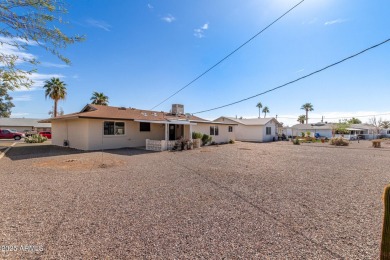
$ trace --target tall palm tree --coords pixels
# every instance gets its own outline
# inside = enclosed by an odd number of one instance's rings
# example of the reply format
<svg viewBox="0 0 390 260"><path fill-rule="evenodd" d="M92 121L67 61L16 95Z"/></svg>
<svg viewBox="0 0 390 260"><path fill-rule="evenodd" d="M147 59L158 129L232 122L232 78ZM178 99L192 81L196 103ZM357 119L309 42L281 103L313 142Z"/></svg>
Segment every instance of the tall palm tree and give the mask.
<svg viewBox="0 0 390 260"><path fill-rule="evenodd" d="M259 117L260 119L261 109L263 107L261 102L259 102L256 106L259 110Z"/></svg>
<svg viewBox="0 0 390 260"><path fill-rule="evenodd" d="M305 118L306 120L306 124L308 124L308 113L309 111L313 111L314 109L312 104L310 103L304 103L306 104L302 105L301 109L306 111L306 118Z"/></svg>
<svg viewBox="0 0 390 260"><path fill-rule="evenodd" d="M264 119L266 116L266 114L270 112L269 108L266 106L265 106L262 111L264 114Z"/></svg>
<svg viewBox="0 0 390 260"><path fill-rule="evenodd" d="M297 121L301 124L304 124L306 117L305 115L301 115L299 116Z"/></svg>
<svg viewBox="0 0 390 260"><path fill-rule="evenodd" d="M107 106L109 102L108 97L109 96L104 95L101 91L100 93L96 92L93 92L93 94L90 100L92 100L92 104L101 105Z"/></svg>
<svg viewBox="0 0 390 260"><path fill-rule="evenodd" d="M45 85L43 87L45 90L45 98L50 97L53 101L54 99L53 116L57 118L57 109L58 101L60 100L64 100L66 97L67 93L66 88L66 84L58 78L53 78L45 81Z"/></svg>

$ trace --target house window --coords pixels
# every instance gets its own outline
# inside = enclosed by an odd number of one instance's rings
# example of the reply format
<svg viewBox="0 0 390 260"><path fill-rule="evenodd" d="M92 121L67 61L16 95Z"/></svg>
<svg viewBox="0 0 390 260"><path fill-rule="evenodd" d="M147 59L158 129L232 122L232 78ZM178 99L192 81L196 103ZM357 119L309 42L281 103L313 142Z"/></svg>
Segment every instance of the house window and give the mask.
<svg viewBox="0 0 390 260"><path fill-rule="evenodd" d="M219 134L218 126L210 126L210 135L213 135L218 136Z"/></svg>
<svg viewBox="0 0 390 260"><path fill-rule="evenodd" d="M150 123L146 123L142 122L140 124L140 131L143 132L150 132Z"/></svg>
<svg viewBox="0 0 390 260"><path fill-rule="evenodd" d="M271 127L266 127L266 135L271 135Z"/></svg>
<svg viewBox="0 0 390 260"><path fill-rule="evenodd" d="M233 127L232 126L228 126L228 132L233 132Z"/></svg>
<svg viewBox="0 0 390 260"><path fill-rule="evenodd" d="M104 124L104 135L124 135L125 133L125 123L123 122L105 121Z"/></svg>

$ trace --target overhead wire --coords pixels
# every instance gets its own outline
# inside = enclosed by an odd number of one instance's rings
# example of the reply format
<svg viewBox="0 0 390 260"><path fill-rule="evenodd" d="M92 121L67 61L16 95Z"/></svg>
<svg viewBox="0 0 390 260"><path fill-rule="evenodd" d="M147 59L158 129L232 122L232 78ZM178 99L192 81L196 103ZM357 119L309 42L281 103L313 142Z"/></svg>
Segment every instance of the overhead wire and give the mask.
<svg viewBox="0 0 390 260"><path fill-rule="evenodd" d="M288 85L295 83L311 76L315 74L319 73L337 65L338 65L348 60L356 57L368 51L378 47L390 41L390 38L387 39L379 43L369 47L352 55L342 59L315 71L298 78L276 87L265 91L237 101L229 103L228 104L209 109L208 109L193 113L191 114L198 114L208 112L219 109L237 104L254 98L279 89L287 86Z"/></svg>
<svg viewBox="0 0 390 260"><path fill-rule="evenodd" d="M168 100L182 91L209 72L216 67L235 53L265 31L278 21L281 19L297 7L305 1L306 0L301 0L301 1L288 10L267 26L260 31L238 47L231 52L208 69L202 73L194 79L162 101L150 109L151 110L152 110L164 103Z"/></svg>

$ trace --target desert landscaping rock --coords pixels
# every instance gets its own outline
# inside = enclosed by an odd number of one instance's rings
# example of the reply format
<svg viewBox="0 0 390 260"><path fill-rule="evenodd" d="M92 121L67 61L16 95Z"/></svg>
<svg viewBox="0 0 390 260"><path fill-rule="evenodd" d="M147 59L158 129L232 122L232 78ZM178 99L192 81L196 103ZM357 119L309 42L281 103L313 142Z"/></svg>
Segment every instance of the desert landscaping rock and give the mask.
<svg viewBox="0 0 390 260"><path fill-rule="evenodd" d="M375 149L370 147L370 142L364 141L345 147L331 147L320 144L306 144L295 146L288 142L262 143L240 143L208 147L195 150L179 152L149 152L132 149L125 149L88 153L51 146L24 146L12 148L0 162L0 181L3 185L0 191L0 245L34 245L43 247L43 251L1 251L0 258L85 259L130 259L135 258L158 259L191 259L196 258L219 259L223 258L268 259L378 259L382 220L382 192L390 177L389 167L390 149Z"/></svg>

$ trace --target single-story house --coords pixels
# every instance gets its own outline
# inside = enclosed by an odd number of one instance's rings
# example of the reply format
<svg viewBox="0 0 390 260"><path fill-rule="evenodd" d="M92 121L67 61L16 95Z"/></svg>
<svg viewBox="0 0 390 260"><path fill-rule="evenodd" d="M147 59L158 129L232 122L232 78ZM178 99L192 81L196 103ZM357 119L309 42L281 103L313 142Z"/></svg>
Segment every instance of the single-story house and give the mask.
<svg viewBox="0 0 390 260"><path fill-rule="evenodd" d="M306 135L307 132L310 132L310 135L314 137L317 133L318 134L322 137L332 138L333 134L334 124L322 123L317 123L315 124L297 124L291 127L292 129L292 136L296 137L297 136L301 136L303 132Z"/></svg>
<svg viewBox="0 0 390 260"><path fill-rule="evenodd" d="M380 130L380 134L385 136L388 137L390 136L390 129L387 129L383 128Z"/></svg>
<svg viewBox="0 0 390 260"><path fill-rule="evenodd" d="M246 119L230 117L226 117L222 116L213 121L216 122L233 124L237 124L235 136L236 140L240 141L263 142L268 142L278 140L278 127L281 127L280 123L274 118L258 118Z"/></svg>
<svg viewBox="0 0 390 260"><path fill-rule="evenodd" d="M349 131L349 133L348 134L344 134L343 137L347 139L357 139L359 135L360 136L365 139L372 140L372 139L376 139L380 133L380 129L371 124L351 124L351 125L345 129ZM336 134L335 137L342 136L340 135Z"/></svg>
<svg viewBox="0 0 390 260"><path fill-rule="evenodd" d="M15 130L19 132L30 131L51 131L51 124L49 123L40 123L39 121L43 119L23 118L0 118L0 129L6 129Z"/></svg>
<svg viewBox="0 0 390 260"><path fill-rule="evenodd" d="M181 138L192 139L192 132L200 132L204 134L211 134L214 142L227 142L231 139L235 140L234 131L235 124L221 123L212 122L195 116L184 114L184 106L175 104L172 108L172 112L168 113L160 111L150 111L131 108L106 106L87 104L80 112L56 117L44 120L41 122L51 122L52 126L52 144L60 146L67 146L82 150L114 149L128 147L145 147L150 150L166 150L172 148L176 140Z"/></svg>

